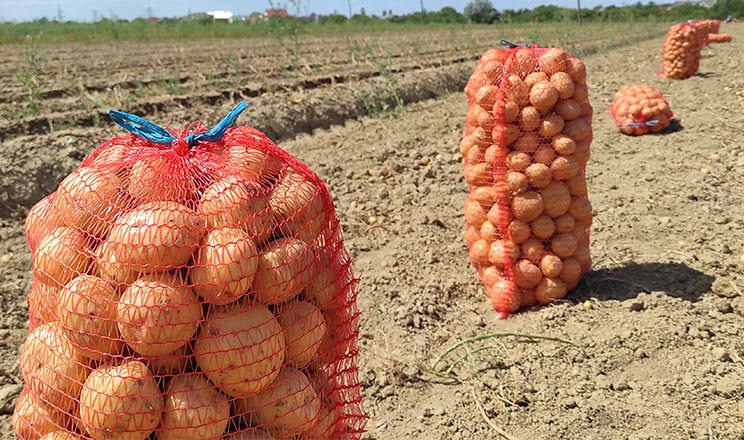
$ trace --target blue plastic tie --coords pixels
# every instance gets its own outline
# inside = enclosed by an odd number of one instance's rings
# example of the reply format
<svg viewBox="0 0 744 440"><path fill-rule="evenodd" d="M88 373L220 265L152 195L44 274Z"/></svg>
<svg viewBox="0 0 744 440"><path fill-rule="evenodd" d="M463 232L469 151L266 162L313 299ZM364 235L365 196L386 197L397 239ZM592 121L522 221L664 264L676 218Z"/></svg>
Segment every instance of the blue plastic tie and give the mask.
<svg viewBox="0 0 744 440"><path fill-rule="evenodd" d="M659 120L649 120L649 121L638 123L621 124L620 126L622 127L637 128L643 126L655 126L659 124Z"/></svg>
<svg viewBox="0 0 744 440"><path fill-rule="evenodd" d="M136 115L116 110L110 110L109 113L113 121L128 131L143 139L159 144L170 145L176 140L169 131L148 120ZM191 148L197 145L202 141L211 142L217 142L224 136L225 132L237 119L242 112L247 108L248 104L243 100L234 108L216 125L210 130L197 134L191 133L183 139Z"/></svg>
<svg viewBox="0 0 744 440"><path fill-rule="evenodd" d="M530 43L523 45L519 45L508 41L504 39L499 39L499 44L506 47L511 49L519 47L523 47L528 48L534 46Z"/></svg>

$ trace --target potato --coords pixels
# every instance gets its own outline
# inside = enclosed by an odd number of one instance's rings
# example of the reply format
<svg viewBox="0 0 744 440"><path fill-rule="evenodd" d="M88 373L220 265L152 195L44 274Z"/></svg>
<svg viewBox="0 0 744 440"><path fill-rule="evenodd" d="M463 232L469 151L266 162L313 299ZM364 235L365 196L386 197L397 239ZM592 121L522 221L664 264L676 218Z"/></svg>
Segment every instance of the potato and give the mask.
<svg viewBox="0 0 744 440"><path fill-rule="evenodd" d="M275 381L269 387L255 395L248 397L246 407L256 409L259 420L275 437L286 438L302 434L312 428L317 419L320 412L320 400L307 377L301 371L291 367L284 367L280 372Z"/></svg>
<svg viewBox="0 0 744 440"><path fill-rule="evenodd" d="M286 342L286 362L294 367L301 368L308 364L315 355L326 332L326 324L322 312L315 306L307 301L293 300L277 306L276 317L283 329Z"/></svg>
<svg viewBox="0 0 744 440"><path fill-rule="evenodd" d="M546 215L542 215L531 223L531 227L532 233L535 237L542 239L548 239L552 236L556 229L553 219Z"/></svg>
<svg viewBox="0 0 744 440"><path fill-rule="evenodd" d="M157 432L157 439L162 440L200 439L221 439L229 421L230 413L230 405L228 399L212 384L202 374L190 374L174 377L169 381L164 393L164 407L161 424Z"/></svg>
<svg viewBox="0 0 744 440"><path fill-rule="evenodd" d="M489 286L486 286L486 293L493 308L499 312L499 314L506 313L511 313L517 311L521 305L520 290L515 286L511 286L507 280L501 279Z"/></svg>
<svg viewBox="0 0 744 440"><path fill-rule="evenodd" d="M241 229L250 234L251 239L259 245L265 242L271 234L274 226L273 214L270 208L266 190L257 183L243 180L236 176L228 176L217 181L206 188L200 199L197 211L206 220L207 226L213 229L218 229L227 227Z"/></svg>
<svg viewBox="0 0 744 440"><path fill-rule="evenodd" d="M184 204L198 200L196 182L201 179L193 174L193 166L172 150L155 150L154 152L143 155L132 165L129 175L127 189L130 194L137 200L141 202L160 201L171 201Z"/></svg>
<svg viewBox="0 0 744 440"><path fill-rule="evenodd" d="M542 214L544 209L543 196L537 192L531 191L527 191L512 198L511 208L515 218L526 222L530 222L536 219Z"/></svg>
<svg viewBox="0 0 744 440"><path fill-rule="evenodd" d="M549 76L551 76L558 72L562 72L566 70L567 66L568 56L566 52L559 48L550 48L539 55L538 62L540 69Z"/></svg>
<svg viewBox="0 0 744 440"><path fill-rule="evenodd" d="M31 207L27 215L24 223L24 227L30 250L33 255L42 239L48 235L53 230L62 225L62 220L58 211L54 204L53 200L55 192L43 198Z"/></svg>
<svg viewBox="0 0 744 440"><path fill-rule="evenodd" d="M567 287L565 282L558 278L543 277L542 279L536 288L535 293L537 301L542 304L547 304L556 300L564 298L567 292Z"/></svg>
<svg viewBox="0 0 744 440"><path fill-rule="evenodd" d="M520 194L524 192L529 188L530 184L528 176L526 174L527 169L524 173L514 170L510 170L506 172L505 179L505 186L507 190L510 195L515 195Z"/></svg>
<svg viewBox="0 0 744 440"><path fill-rule="evenodd" d="M492 246L493 248L493 243L490 243L483 239L481 237L471 245L469 250L470 260L474 267L478 268L489 264L489 253Z"/></svg>
<svg viewBox="0 0 744 440"><path fill-rule="evenodd" d="M102 365L92 372L84 383L80 396L80 419L88 434L96 440L144 440L160 425L163 408L163 397L155 380L145 364L138 360L126 359L119 363Z"/></svg>
<svg viewBox="0 0 744 440"><path fill-rule="evenodd" d="M522 288L529 289L538 285L542 279L543 275L541 269L536 264L524 259L518 260L514 266L514 281L516 285Z"/></svg>
<svg viewBox="0 0 744 440"><path fill-rule="evenodd" d="M551 183L552 178L552 174L549 167L547 165L540 163L533 163L525 169L525 174L529 180L529 183L532 188L539 189L546 187Z"/></svg>
<svg viewBox="0 0 744 440"><path fill-rule="evenodd" d="M114 220L124 209L127 204L127 197L121 190L124 184L121 178L113 171L105 168L79 167L60 182L54 200L54 205L65 225L80 229L93 235L100 237L105 236Z"/></svg>
<svg viewBox="0 0 744 440"><path fill-rule="evenodd" d="M519 127L524 131L534 131L540 126L540 122L541 118L540 113L536 108L531 106L526 107L522 108L519 119Z"/></svg>
<svg viewBox="0 0 744 440"><path fill-rule="evenodd" d="M513 219L509 224L507 230L509 239L515 244L520 244L527 240L531 234L531 229L529 224L517 219Z"/></svg>
<svg viewBox="0 0 744 440"><path fill-rule="evenodd" d="M45 435L59 430L65 426L68 419L63 413L50 407L30 390L26 389L21 393L16 402L12 418L12 422L13 430L20 440L36 440Z"/></svg>
<svg viewBox="0 0 744 440"><path fill-rule="evenodd" d="M32 391L25 389L20 395L16 401L11 421L13 430L20 440L36 440L52 433L70 429L73 425L73 421L70 416L50 406L43 400L36 396Z"/></svg>
<svg viewBox="0 0 744 440"><path fill-rule="evenodd" d="M329 210L326 205L326 201L321 190L321 181L312 182L296 171L290 169L285 171L279 182L270 194L269 201L272 210L275 214L278 223L282 223L281 229L286 236L294 236L308 243L314 243L330 221Z"/></svg>
<svg viewBox="0 0 744 440"><path fill-rule="evenodd" d="M318 353L311 363L314 371L333 369L337 367L339 359L345 359L352 355L352 350L357 350L353 345L357 342L348 335L349 329L354 329L358 327L360 313L358 311L344 308L340 308L332 312L327 312L324 314L326 322L326 333L318 349Z"/></svg>
<svg viewBox="0 0 744 440"><path fill-rule="evenodd" d="M153 272L170 270L185 265L197 248L204 233L203 221L194 211L181 204L171 201L156 201L142 204L136 209L120 216L115 222L106 241L113 244L113 253L118 263L132 270Z"/></svg>
<svg viewBox="0 0 744 440"><path fill-rule="evenodd" d="M581 276L583 268L579 262L576 258L567 258L563 263L562 269L558 276L571 288L575 287L579 280Z"/></svg>
<svg viewBox="0 0 744 440"><path fill-rule="evenodd" d="M521 244L520 251L521 249L520 255L535 264L539 263L545 253L545 248L543 244L543 241L534 237L532 237L527 240Z"/></svg>
<svg viewBox="0 0 744 440"><path fill-rule="evenodd" d="M243 145L248 141L258 141L262 143L270 142L269 138L259 131L252 128L243 126L237 127L230 133L225 136L227 155L226 165L222 175L236 175L244 180L257 182L264 186L268 186L270 182L276 178L283 166L281 159L270 152L250 145Z"/></svg>
<svg viewBox="0 0 744 440"><path fill-rule="evenodd" d="M541 191L542 200L544 203L544 210L545 214L553 218L559 217L567 212L571 203L571 198L570 191L567 184L561 181L554 180L546 187Z"/></svg>
<svg viewBox="0 0 744 440"><path fill-rule="evenodd" d="M62 411L70 411L75 408L80 390L89 372L87 361L81 352L67 336L62 325L58 322L51 322L37 327L29 333L21 349L20 362L20 369L26 386L39 397L50 405Z"/></svg>
<svg viewBox="0 0 744 440"><path fill-rule="evenodd" d="M322 310L331 310L341 306L347 298L345 296L346 286L351 283L350 276L346 266L341 263L338 256L331 258L325 250L317 250L318 259L315 263L315 271L316 275L306 286L304 290L305 297L310 300L318 307Z"/></svg>
<svg viewBox="0 0 744 440"><path fill-rule="evenodd" d="M481 226L480 231L480 235L482 239L488 242L491 242L497 239L502 238L500 232L494 224L489 221L485 221Z"/></svg>
<svg viewBox="0 0 744 440"><path fill-rule="evenodd" d="M176 276L162 273L145 276L132 283L122 294L116 309L118 328L123 340L137 353L147 356L161 355L175 351L189 341L195 333L202 314L201 303L195 293Z"/></svg>
<svg viewBox="0 0 744 440"><path fill-rule="evenodd" d="M28 302L29 318L32 326L43 324L57 320L57 307L59 300L59 288L46 285L34 279L28 295Z"/></svg>
<svg viewBox="0 0 744 440"><path fill-rule="evenodd" d="M559 257L553 254L545 254L542 258L540 262L540 268L544 276L553 278L557 277L561 274L564 269L564 265L563 260Z"/></svg>
<svg viewBox="0 0 744 440"><path fill-rule="evenodd" d="M219 307L214 307L201 325L193 349L197 364L213 383L230 396L246 396L257 393L271 384L277 376L285 360L285 340L282 327L271 312L264 305L251 305L243 300Z"/></svg>
<svg viewBox="0 0 744 440"><path fill-rule="evenodd" d="M259 301L265 304L277 304L291 299L306 287L315 276L314 264L315 256L313 250L302 240L295 238L281 238L267 244L265 249L260 252L258 269L253 284L253 288Z"/></svg>
<svg viewBox="0 0 744 440"><path fill-rule="evenodd" d="M512 66L513 71L518 73L522 77L526 77L533 73L537 69L538 63L538 59L533 50L526 48L519 48L514 55L513 68Z"/></svg>
<svg viewBox="0 0 744 440"><path fill-rule="evenodd" d="M174 375L193 371L193 362L194 357L192 351L191 344L187 343L172 352L156 356L149 356L143 360L151 371L156 375L166 376L167 375Z"/></svg>
<svg viewBox="0 0 744 440"><path fill-rule="evenodd" d="M98 247L95 252L95 260L93 273L103 279L111 283L120 291L124 290L134 281L140 276L138 270L142 266L134 267L118 254L120 248L117 244L107 241L103 241Z"/></svg>
<svg viewBox="0 0 744 440"><path fill-rule="evenodd" d="M559 92L550 82L546 81L544 82L538 83L533 86L529 93L529 102L542 114L544 114L553 108L559 99Z"/></svg>
<svg viewBox="0 0 744 440"><path fill-rule="evenodd" d="M67 227L59 227L50 232L40 243L32 259L34 277L41 282L52 287L60 288L78 275L87 271L91 265L92 257L90 245L85 235L81 232L75 229Z"/></svg>
<svg viewBox="0 0 744 440"><path fill-rule="evenodd" d="M463 234L467 244L470 249L475 243L481 239L480 232L479 228L471 225L467 225Z"/></svg>
<svg viewBox="0 0 744 440"><path fill-rule="evenodd" d="M472 225L478 227L485 221L487 220L487 213L482 204L477 201L473 198L469 196L466 200L464 210L466 222L468 225Z"/></svg>
<svg viewBox="0 0 744 440"><path fill-rule="evenodd" d="M472 188L470 197L477 202L484 206L489 206L493 205L496 201L498 197L498 191L492 186L480 186Z"/></svg>
<svg viewBox="0 0 744 440"><path fill-rule="evenodd" d="M202 298L212 304L223 305L236 300L250 289L258 267L258 250L248 233L240 229L229 228L211 230L205 238L201 248L197 251L194 261L194 265L190 271L190 280L194 291Z"/></svg>
<svg viewBox="0 0 744 440"><path fill-rule="evenodd" d="M572 120L580 116L582 112L581 105L575 100L570 98L568 99L560 100L556 105L555 112L560 116L566 121Z"/></svg>
<svg viewBox="0 0 744 440"><path fill-rule="evenodd" d="M109 283L100 278L90 275L81 275L64 286L59 293L58 315L60 324L64 327L66 334L86 358L99 361L108 357L122 354L124 347L124 343L121 339L117 328L117 305L118 295L114 287Z"/></svg>
<svg viewBox="0 0 744 440"><path fill-rule="evenodd" d="M314 425L307 431L306 436L307 438L315 440L331 440L335 433L334 425L338 422L338 411L336 406L332 406L327 404L321 406L318 417Z"/></svg>
<svg viewBox="0 0 744 440"><path fill-rule="evenodd" d="M142 146L138 145L133 145L130 138L124 137L117 137L96 148L95 152L86 158L83 163L85 166L89 166L93 168L105 168L122 178L126 179L133 162L133 158L137 157L142 152Z"/></svg>
<svg viewBox="0 0 744 440"><path fill-rule="evenodd" d="M553 253L562 258L567 258L575 254L578 248L578 242L574 233L569 232L555 235L551 241L550 246Z"/></svg>
<svg viewBox="0 0 744 440"><path fill-rule="evenodd" d="M511 263L515 262L520 255L520 247L514 245L507 240L495 240L489 246L487 256L487 261L498 268L502 268Z"/></svg>

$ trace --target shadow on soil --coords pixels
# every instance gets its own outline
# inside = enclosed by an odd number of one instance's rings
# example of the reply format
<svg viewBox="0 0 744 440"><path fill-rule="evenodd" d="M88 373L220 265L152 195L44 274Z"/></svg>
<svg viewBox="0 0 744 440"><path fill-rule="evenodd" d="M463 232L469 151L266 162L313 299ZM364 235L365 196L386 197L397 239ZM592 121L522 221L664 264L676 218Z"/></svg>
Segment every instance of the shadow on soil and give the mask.
<svg viewBox="0 0 744 440"><path fill-rule="evenodd" d="M632 263L618 267L593 270L587 273L580 283L573 296L577 300L585 300L591 298L595 298L599 300L617 300L621 301L635 297L640 293L662 292L670 296L679 298L692 302L698 301L703 294L710 291L714 277L691 268L682 263L674 262L666 263L644 263L638 264Z"/></svg>

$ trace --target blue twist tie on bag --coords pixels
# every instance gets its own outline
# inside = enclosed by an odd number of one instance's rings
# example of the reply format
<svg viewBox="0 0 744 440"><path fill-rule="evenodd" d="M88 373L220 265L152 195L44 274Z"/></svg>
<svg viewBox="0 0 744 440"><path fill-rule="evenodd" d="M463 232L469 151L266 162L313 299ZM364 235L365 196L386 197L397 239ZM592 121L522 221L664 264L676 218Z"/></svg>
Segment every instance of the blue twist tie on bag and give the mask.
<svg viewBox="0 0 744 440"><path fill-rule="evenodd" d="M499 44L506 47L511 49L520 47L529 48L534 47L534 43L523 44L525 45L519 45L508 41L502 38L498 40Z"/></svg>
<svg viewBox="0 0 744 440"><path fill-rule="evenodd" d="M166 129L148 120L136 115L116 110L110 110L109 113L113 121L128 131L141 138L155 143L172 146L175 148L185 146L187 149L195 146L203 141L208 142L216 142L222 139L226 131L237 119L242 112L246 109L248 104L243 100L235 107L216 125L210 130L197 134L191 133L182 139L177 139Z"/></svg>
<svg viewBox="0 0 744 440"><path fill-rule="evenodd" d="M626 127L635 128L643 126L655 126L659 124L659 120L649 120L649 121L638 123L619 124L618 127Z"/></svg>

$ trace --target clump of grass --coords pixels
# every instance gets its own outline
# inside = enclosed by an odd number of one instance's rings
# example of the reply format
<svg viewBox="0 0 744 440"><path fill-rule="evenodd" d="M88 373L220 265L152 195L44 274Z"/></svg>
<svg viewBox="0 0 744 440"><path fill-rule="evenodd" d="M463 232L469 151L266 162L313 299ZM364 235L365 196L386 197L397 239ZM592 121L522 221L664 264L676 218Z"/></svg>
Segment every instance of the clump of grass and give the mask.
<svg viewBox="0 0 744 440"><path fill-rule="evenodd" d="M25 63L23 71L17 75L17 79L24 91L24 114L38 115L41 111L42 91L42 71L46 63L46 59L40 52L38 41L42 38L42 33L34 35L27 35L24 46L24 59Z"/></svg>
<svg viewBox="0 0 744 440"><path fill-rule="evenodd" d="M296 72L300 69L301 51L300 37L302 29L302 21L295 19L273 18L269 20L271 33L276 38L281 50L289 55L291 64L294 68ZM299 17L301 0L289 0L286 4L275 6L274 2L270 0L269 4L272 8L277 9L281 8L289 11L294 10Z"/></svg>
<svg viewBox="0 0 744 440"><path fill-rule="evenodd" d="M476 371L479 361L484 361L487 356L500 362L508 358L509 350L504 340L508 338L514 338L519 343L536 343L548 341L561 343L564 347L575 346L571 341L557 337L510 333L492 333L475 336L463 339L455 343L434 360L429 371L433 374L445 378L452 378L460 367L466 367L472 372Z"/></svg>
<svg viewBox="0 0 744 440"><path fill-rule="evenodd" d="M387 116L398 117L402 111L404 106L403 100L399 97L397 92L398 84L398 79L392 68L392 55L387 49L385 57L371 57L375 66L380 73L380 81L375 84L373 92L371 96L363 102L363 106L366 113L374 117Z"/></svg>

